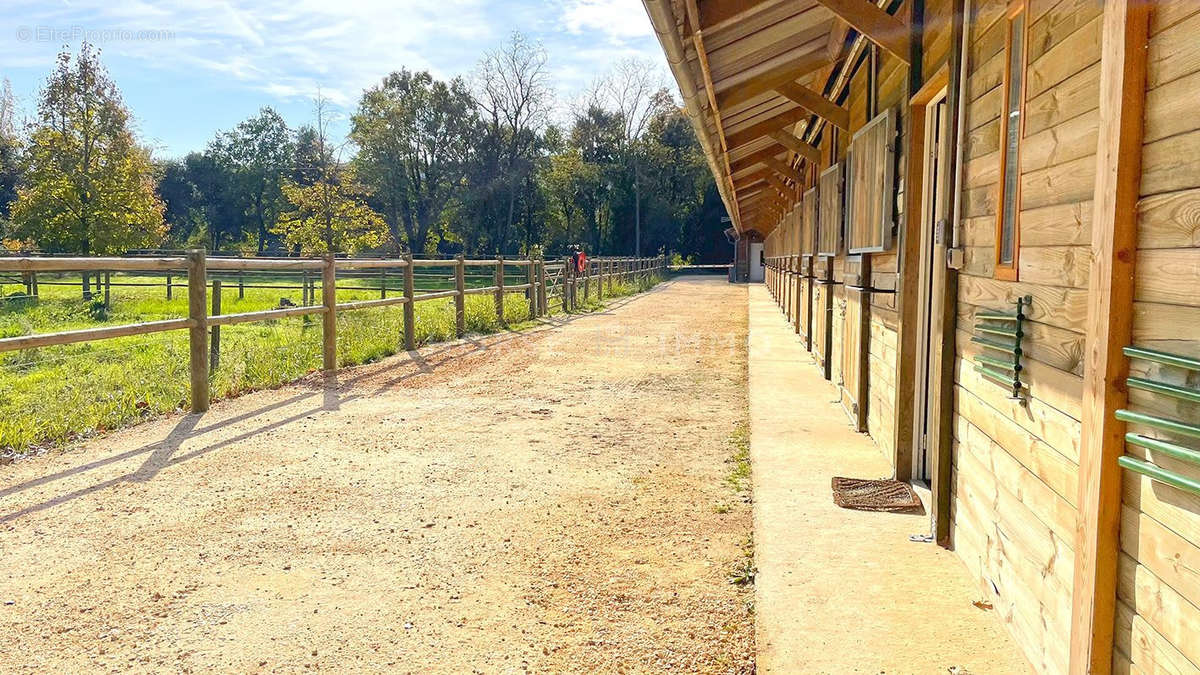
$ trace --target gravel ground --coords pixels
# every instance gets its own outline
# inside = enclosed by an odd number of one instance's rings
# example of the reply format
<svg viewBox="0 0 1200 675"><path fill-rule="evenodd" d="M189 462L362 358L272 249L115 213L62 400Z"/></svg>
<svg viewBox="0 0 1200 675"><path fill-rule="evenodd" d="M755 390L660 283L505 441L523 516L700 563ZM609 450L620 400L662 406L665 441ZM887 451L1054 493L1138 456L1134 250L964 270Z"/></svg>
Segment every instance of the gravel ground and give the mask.
<svg viewBox="0 0 1200 675"><path fill-rule="evenodd" d="M729 436L746 418L746 289L714 278L682 278L593 314L523 332L467 340L340 372L336 385L318 378L216 404L208 414L157 420L65 450L0 467L0 672L193 671L286 672L302 670L448 672L749 672L753 670L752 592L727 582L751 530L750 506L727 486Z"/></svg>

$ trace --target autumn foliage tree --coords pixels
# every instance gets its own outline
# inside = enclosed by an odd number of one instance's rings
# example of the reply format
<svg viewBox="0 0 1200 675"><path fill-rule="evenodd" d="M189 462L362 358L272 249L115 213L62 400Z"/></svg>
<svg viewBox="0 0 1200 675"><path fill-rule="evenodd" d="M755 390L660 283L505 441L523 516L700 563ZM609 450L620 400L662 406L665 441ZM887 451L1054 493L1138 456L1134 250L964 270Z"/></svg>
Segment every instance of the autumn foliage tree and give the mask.
<svg viewBox="0 0 1200 675"><path fill-rule="evenodd" d="M22 180L11 212L15 236L48 251L65 251L84 255L114 253L158 243L164 235L163 204L155 192L155 178L149 151L137 144L129 127L129 114L116 87L101 64L96 51L85 42L74 61L69 52L62 52L38 102L37 117L30 130L22 168ZM84 295L91 293L85 282Z"/></svg>
<svg viewBox="0 0 1200 675"><path fill-rule="evenodd" d="M303 181L290 178L283 181L282 192L287 206L274 230L291 247L305 253L354 253L382 246L388 238L388 228L383 218L366 203L366 189L359 181L355 167L342 163L329 146L327 101L318 96L316 103L316 124L313 128L311 166L302 167Z"/></svg>

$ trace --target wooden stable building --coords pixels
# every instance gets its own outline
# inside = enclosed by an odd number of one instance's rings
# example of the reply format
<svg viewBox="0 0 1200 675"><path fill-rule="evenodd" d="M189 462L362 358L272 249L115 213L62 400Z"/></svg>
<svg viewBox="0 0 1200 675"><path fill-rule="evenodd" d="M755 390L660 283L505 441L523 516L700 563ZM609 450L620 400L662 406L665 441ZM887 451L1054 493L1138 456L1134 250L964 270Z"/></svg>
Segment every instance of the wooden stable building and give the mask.
<svg viewBox="0 0 1200 675"><path fill-rule="evenodd" d="M933 537L959 554L1037 672L1200 672L1200 113L1200 1L1100 2L1086 0L644 0L739 237L764 240L769 289L824 376L838 385L849 423L872 437L900 478L929 485Z"/></svg>

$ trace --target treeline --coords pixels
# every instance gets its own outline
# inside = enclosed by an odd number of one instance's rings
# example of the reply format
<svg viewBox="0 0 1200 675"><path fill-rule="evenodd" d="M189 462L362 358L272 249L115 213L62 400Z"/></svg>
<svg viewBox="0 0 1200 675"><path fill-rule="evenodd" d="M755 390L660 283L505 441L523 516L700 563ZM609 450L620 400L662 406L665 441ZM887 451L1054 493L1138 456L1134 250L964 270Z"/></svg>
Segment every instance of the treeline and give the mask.
<svg viewBox="0 0 1200 675"><path fill-rule="evenodd" d="M502 47L485 55L468 79L437 80L428 73L402 69L363 92L349 121L348 139L330 138L330 104L318 94L311 123L293 129L270 107L213 138L205 149L178 159L157 160L132 131L131 115L94 49L85 43L77 54L62 53L39 98L33 119L17 128L11 92L0 96L0 231L6 248L89 255L122 253L134 249L204 246L211 250L256 253L454 254L561 254L574 242L594 254L627 255L672 251L701 260L727 260L730 248L722 235L724 211L688 120L668 89L654 85L651 66L633 60L618 63L574 104L567 124L555 124L555 93L550 86L545 51L517 33Z"/></svg>

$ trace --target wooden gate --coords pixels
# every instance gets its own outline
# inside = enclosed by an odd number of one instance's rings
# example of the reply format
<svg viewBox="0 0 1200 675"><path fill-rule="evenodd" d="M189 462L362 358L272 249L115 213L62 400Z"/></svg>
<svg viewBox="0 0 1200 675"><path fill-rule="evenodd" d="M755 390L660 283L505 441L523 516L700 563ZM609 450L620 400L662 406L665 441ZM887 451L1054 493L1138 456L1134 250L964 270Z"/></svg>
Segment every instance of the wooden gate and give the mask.
<svg viewBox="0 0 1200 675"><path fill-rule="evenodd" d="M869 289L870 275L868 256L853 256L846 259L844 294L846 307L842 343L843 358L842 363L842 402L849 415L856 430L865 431L867 427L867 369L866 365L871 294Z"/></svg>

